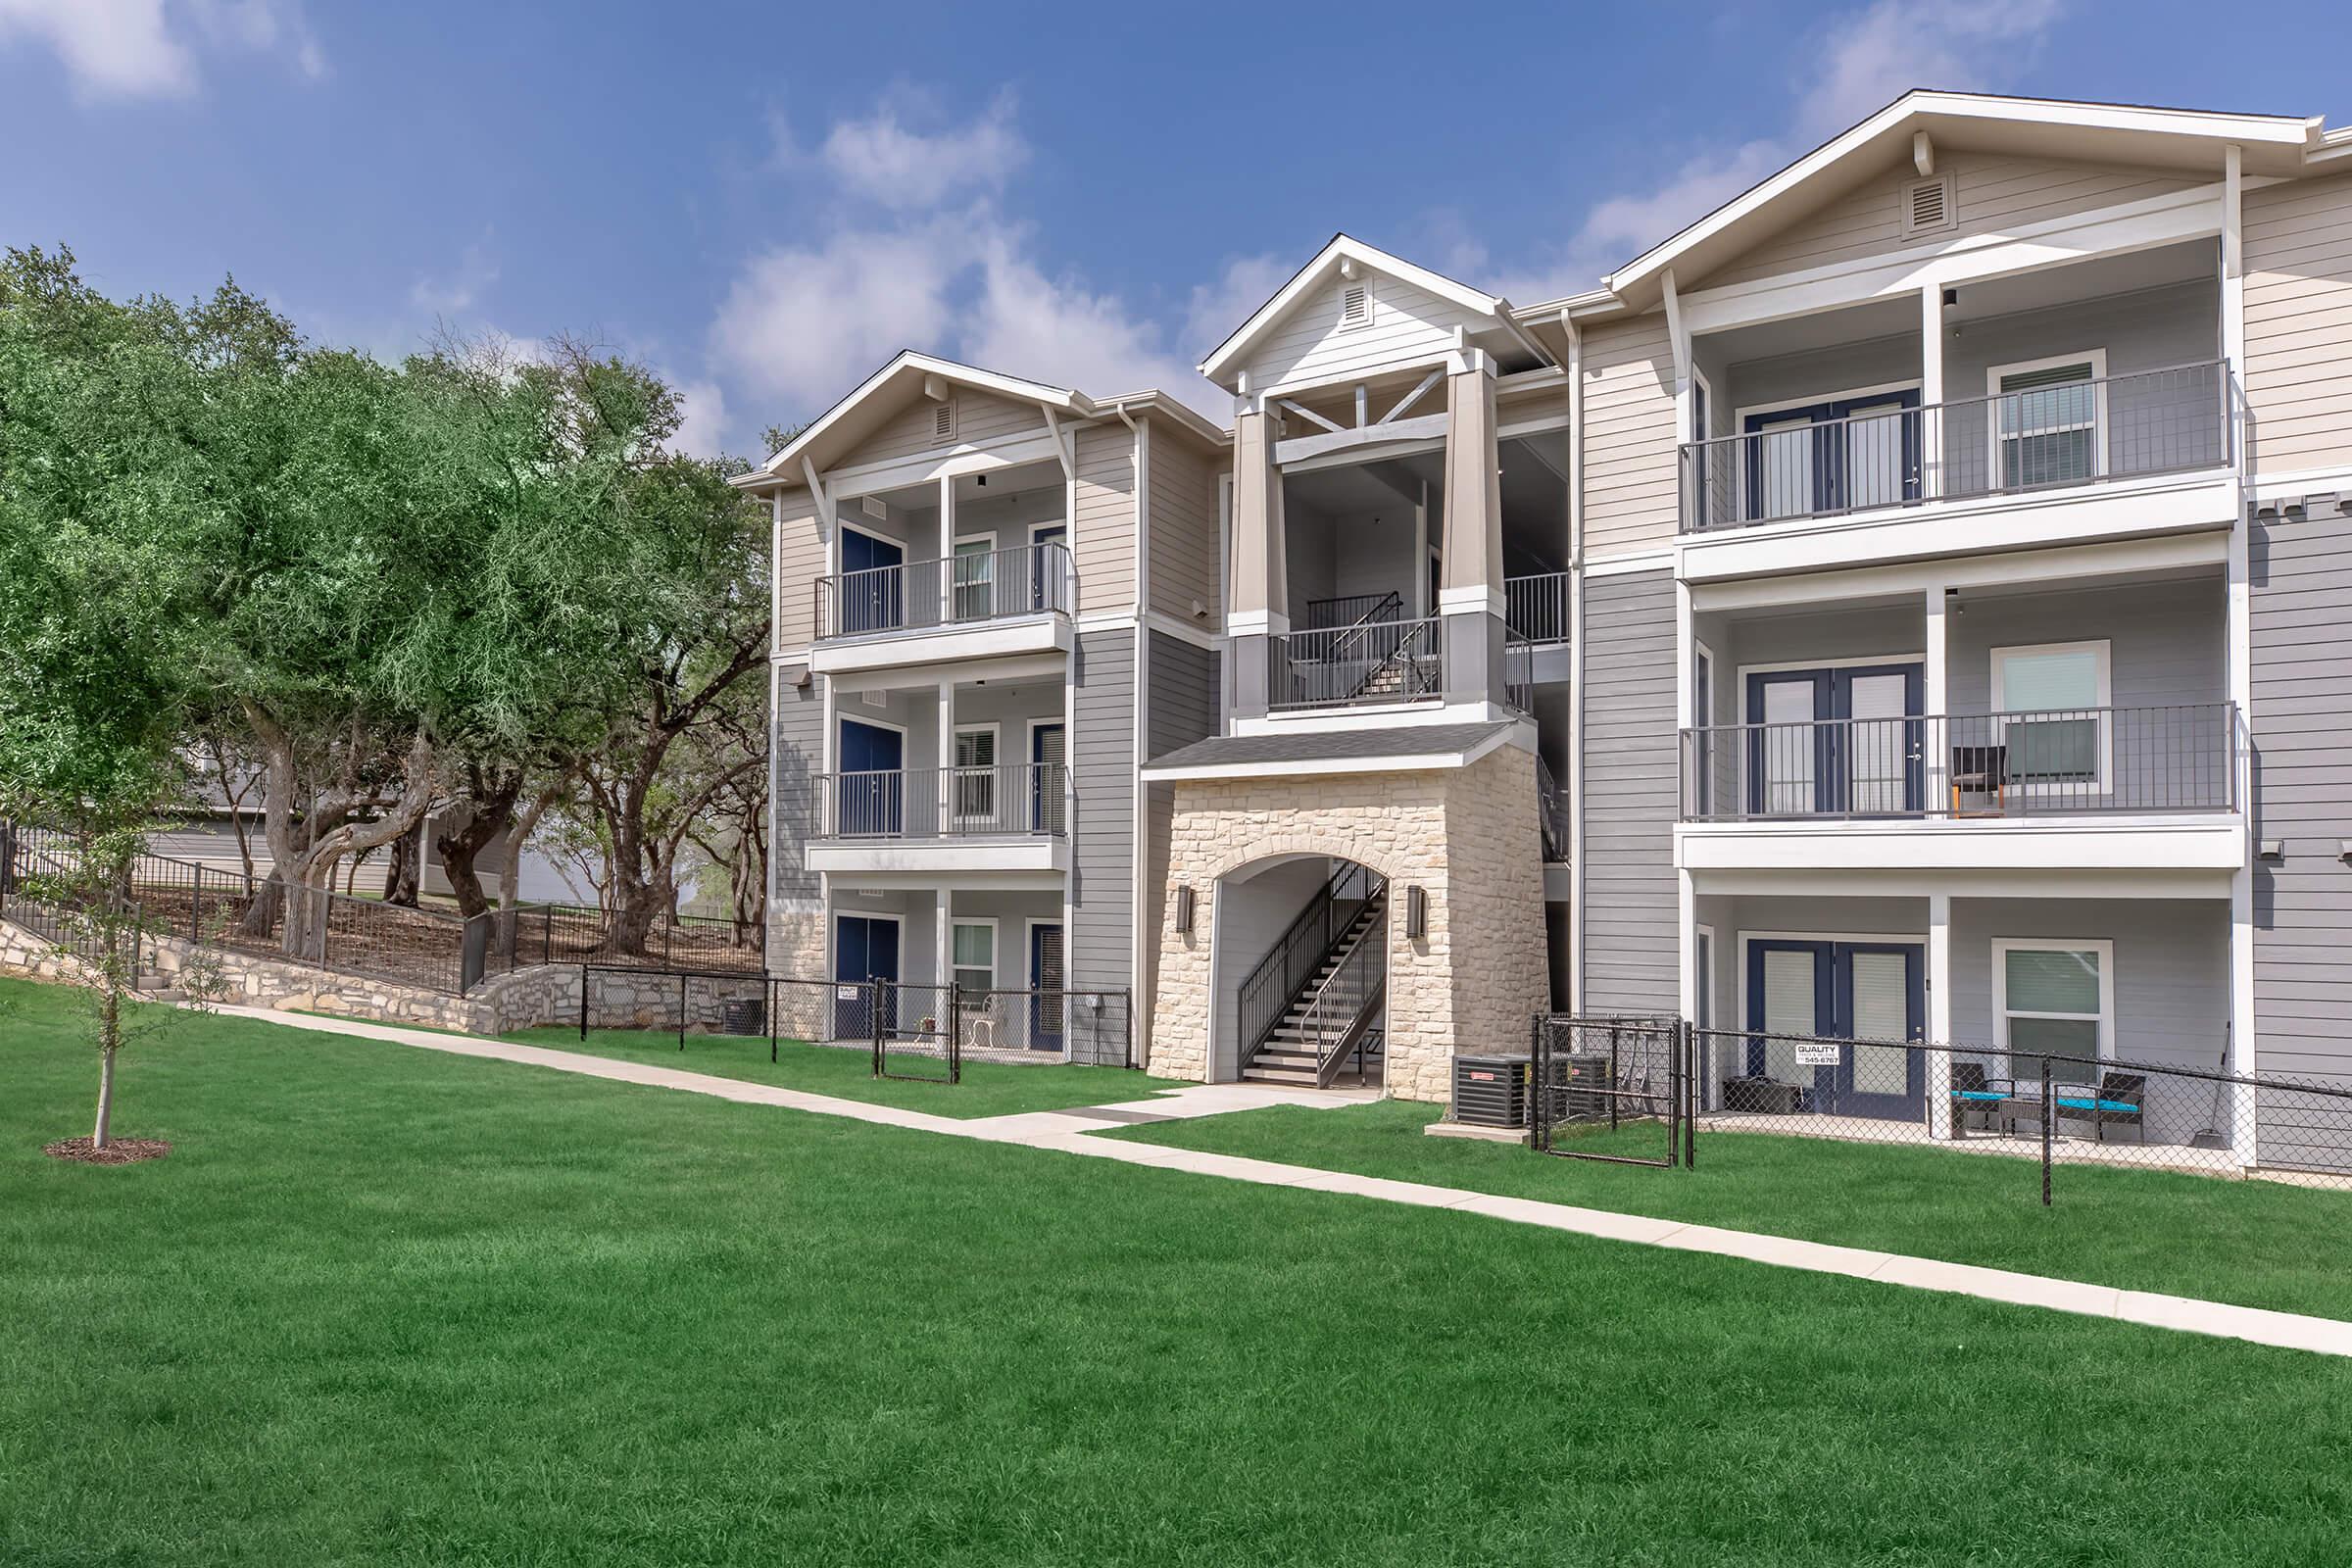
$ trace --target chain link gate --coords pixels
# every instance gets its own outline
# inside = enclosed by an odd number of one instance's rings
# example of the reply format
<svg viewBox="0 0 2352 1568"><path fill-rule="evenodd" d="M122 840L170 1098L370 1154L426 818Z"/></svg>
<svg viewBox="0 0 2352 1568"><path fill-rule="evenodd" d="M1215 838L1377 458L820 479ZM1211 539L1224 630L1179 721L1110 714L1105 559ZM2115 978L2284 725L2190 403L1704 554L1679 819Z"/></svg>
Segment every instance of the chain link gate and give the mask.
<svg viewBox="0 0 2352 1568"><path fill-rule="evenodd" d="M878 980L869 982L872 1062L874 1077L955 1084L961 1082L960 999L954 985Z"/></svg>
<svg viewBox="0 0 2352 1568"><path fill-rule="evenodd" d="M1693 1117L1693 1049L1688 1025L1674 1018L1579 1017L1538 1014L1532 1021L1531 1145L1537 1152L1567 1157L1660 1168L1694 1167Z"/></svg>

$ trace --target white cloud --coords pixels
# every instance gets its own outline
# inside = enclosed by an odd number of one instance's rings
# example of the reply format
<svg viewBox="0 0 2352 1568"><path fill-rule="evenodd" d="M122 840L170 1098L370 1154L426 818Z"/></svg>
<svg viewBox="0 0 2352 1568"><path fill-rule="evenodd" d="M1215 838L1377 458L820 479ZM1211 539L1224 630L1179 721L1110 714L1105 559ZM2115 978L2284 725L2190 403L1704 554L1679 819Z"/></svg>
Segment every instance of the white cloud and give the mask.
<svg viewBox="0 0 2352 1568"><path fill-rule="evenodd" d="M500 276L500 268L481 242L466 245L454 271L442 277L419 277L411 288L411 303L438 317L459 315L471 309Z"/></svg>
<svg viewBox="0 0 2352 1568"><path fill-rule="evenodd" d="M199 84L198 48L284 56L313 80L326 74L326 61L295 0L187 0L176 6L162 0L0 0L0 46L23 38L48 46L66 69L76 96L85 100L185 96Z"/></svg>
<svg viewBox="0 0 2352 1568"><path fill-rule="evenodd" d="M958 224L943 219L895 230L840 230L814 246L780 246L749 261L730 288L711 328L712 355L748 389L785 403L784 416L801 418L822 410L900 348L935 345L945 336L950 318L949 288L968 263L969 246L958 242Z"/></svg>
<svg viewBox="0 0 2352 1568"><path fill-rule="evenodd" d="M728 406L724 392L715 381L706 378L679 378L662 371L664 380L674 389L680 404L680 423L671 443L677 450L705 459L716 459L726 451ZM752 456L764 459L768 454L759 453Z"/></svg>
<svg viewBox="0 0 2352 1568"><path fill-rule="evenodd" d="M1214 283L1197 285L1191 293L1180 346L1189 354L1196 365L1278 292L1298 270L1298 260L1284 261L1266 253L1229 259ZM1218 412L1220 421L1230 416L1230 406Z"/></svg>
<svg viewBox="0 0 2352 1568"><path fill-rule="evenodd" d="M1872 5L1826 21L1805 57L1818 64L1792 102L1786 131L1689 161L1658 184L1605 199L1590 209L1578 229L1544 259L1486 285L1523 304L1590 289L1605 274L1917 85L1963 90L1998 87L2030 65L2041 38L2062 12L2061 0L1986 0L1972 6L1945 5L1929 0L1876 0Z"/></svg>
<svg viewBox="0 0 2352 1568"><path fill-rule="evenodd" d="M932 118L926 97L902 90L869 119L840 122L832 127L816 156L846 192L896 210L931 210L952 196L962 198L997 191L1028 159L1030 149L1013 124L1017 105L1009 92L1000 94L983 114L967 125L926 132L908 127L907 118ZM789 125L779 134L778 154L792 156Z"/></svg>

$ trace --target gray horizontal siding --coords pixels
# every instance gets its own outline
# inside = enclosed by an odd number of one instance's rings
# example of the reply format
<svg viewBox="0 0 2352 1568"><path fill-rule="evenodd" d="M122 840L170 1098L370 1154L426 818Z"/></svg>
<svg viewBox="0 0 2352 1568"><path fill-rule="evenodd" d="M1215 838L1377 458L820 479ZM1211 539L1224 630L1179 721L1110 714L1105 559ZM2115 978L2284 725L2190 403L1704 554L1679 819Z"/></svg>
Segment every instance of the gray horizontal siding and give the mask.
<svg viewBox="0 0 2352 1568"><path fill-rule="evenodd" d="M787 665L776 673L770 761L771 809L770 895L772 901L814 900L820 895L819 877L807 866L807 844L815 827L814 774L822 768L823 704L815 682L800 687L801 668Z"/></svg>
<svg viewBox="0 0 2352 1568"><path fill-rule="evenodd" d="M1069 880L1070 927L1066 935L1066 961L1073 988L1122 989L1132 984L1136 768L1135 764L1136 682L1134 630L1121 628L1082 633L1072 666L1073 723L1068 746L1074 794L1072 873Z"/></svg>
<svg viewBox="0 0 2352 1568"><path fill-rule="evenodd" d="M1585 1010L1597 1012L1669 1012L1679 1001L1677 880L1672 865L1672 831L1677 808L1675 602L1670 575L1662 571L1587 578L1586 642L1583 741L1586 799L1583 867L1585 891Z"/></svg>
<svg viewBox="0 0 2352 1568"><path fill-rule="evenodd" d="M2257 1064L2262 1070L2306 1075L2352 1076L2352 967L2342 956L2352 937L2352 867L2339 858L2339 844L2352 836L2352 750L2346 747L2342 726L2352 701L2352 518L2315 506L2306 521L2257 522L2251 532L2251 734L2254 751L2255 835L2283 843L2279 860L2257 860L2254 871L2255 975Z"/></svg>
<svg viewBox="0 0 2352 1568"><path fill-rule="evenodd" d="M1214 651L1157 630L1149 632L1147 725L1146 757L1154 758L1213 735L1217 732L1217 659Z"/></svg>

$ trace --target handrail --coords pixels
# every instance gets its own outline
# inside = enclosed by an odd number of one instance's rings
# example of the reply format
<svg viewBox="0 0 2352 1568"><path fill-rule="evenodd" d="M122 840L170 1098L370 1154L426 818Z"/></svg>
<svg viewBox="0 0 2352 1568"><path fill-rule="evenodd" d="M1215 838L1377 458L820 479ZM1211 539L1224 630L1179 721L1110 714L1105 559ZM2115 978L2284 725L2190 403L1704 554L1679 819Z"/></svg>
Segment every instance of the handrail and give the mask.
<svg viewBox="0 0 2352 1568"><path fill-rule="evenodd" d="M1376 898L1377 913L1357 936L1348 956L1317 988L1297 1025L1303 1040L1313 1043L1316 1053L1316 1087L1327 1087L1341 1060L1368 1024L1385 991L1387 912L1384 894Z"/></svg>
<svg viewBox="0 0 2352 1568"><path fill-rule="evenodd" d="M1547 860L1564 861L1568 859L1568 831L1557 783L1544 759L1539 754L1536 760L1541 831Z"/></svg>
<svg viewBox="0 0 2352 1568"><path fill-rule="evenodd" d="M1569 598L1570 575L1565 570L1505 579L1505 620L1511 634L1531 643L1566 642L1570 634Z"/></svg>
<svg viewBox="0 0 2352 1568"><path fill-rule="evenodd" d="M1060 837L1068 830L1068 769L1061 763L1015 762L983 766L834 772L811 775L820 808L812 838L820 841L870 839L913 840L1027 836Z"/></svg>
<svg viewBox="0 0 2352 1568"><path fill-rule="evenodd" d="M1400 595L1394 590L1379 594L1363 594L1321 599L1309 599L1305 604L1305 618L1300 630L1322 630L1364 624L1370 621L1396 618L1402 608ZM1351 614L1335 612L1330 619L1319 618L1318 611L1356 605L1366 606L1361 612Z"/></svg>
<svg viewBox="0 0 2352 1568"><path fill-rule="evenodd" d="M1348 921L1385 889L1385 879L1361 864L1350 861L1327 880L1237 987L1237 1031L1246 1044L1241 1059L1245 1062L1263 1046L1304 984L1327 956L1347 924L1333 918L1339 903L1351 903ZM1361 885L1361 899L1342 900L1350 883Z"/></svg>
<svg viewBox="0 0 2352 1568"><path fill-rule="evenodd" d="M1693 533L1947 500L1999 496L2226 467L2233 458L2229 361L2215 360L1908 408L1888 405L1835 418L1685 442L1678 446L1681 532Z"/></svg>
<svg viewBox="0 0 2352 1568"><path fill-rule="evenodd" d="M1048 541L822 575L814 579L815 634L818 639L935 629L1041 613L1066 614L1075 603L1075 580L1070 551L1062 541Z"/></svg>
<svg viewBox="0 0 2352 1568"><path fill-rule="evenodd" d="M1679 738L1684 821L1725 821L1801 817L1935 817L2053 816L2100 812L2219 813L2238 811L2238 760L2246 743L2233 702L1743 723L1683 729Z"/></svg>
<svg viewBox="0 0 2352 1568"><path fill-rule="evenodd" d="M1270 707L1277 709L1327 707L1375 702L1407 702L1437 695L1444 690L1442 618L1430 617L1408 620L1375 620L1346 627L1276 634L1266 639L1271 682Z"/></svg>

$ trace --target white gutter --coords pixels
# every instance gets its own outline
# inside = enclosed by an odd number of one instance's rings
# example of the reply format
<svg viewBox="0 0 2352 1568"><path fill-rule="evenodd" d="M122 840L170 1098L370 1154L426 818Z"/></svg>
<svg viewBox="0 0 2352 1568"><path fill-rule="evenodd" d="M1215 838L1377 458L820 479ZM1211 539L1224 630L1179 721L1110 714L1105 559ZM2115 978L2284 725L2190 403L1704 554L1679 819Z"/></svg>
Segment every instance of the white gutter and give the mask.
<svg viewBox="0 0 2352 1568"><path fill-rule="evenodd" d="M1584 452L1584 396L1582 384L1582 334L1569 307L1562 305L1557 319L1569 343L1569 475L1570 705L1568 772L1571 908L1569 1009L1580 1012L1585 995L1586 914L1585 779L1584 749L1586 627L1585 623Z"/></svg>

